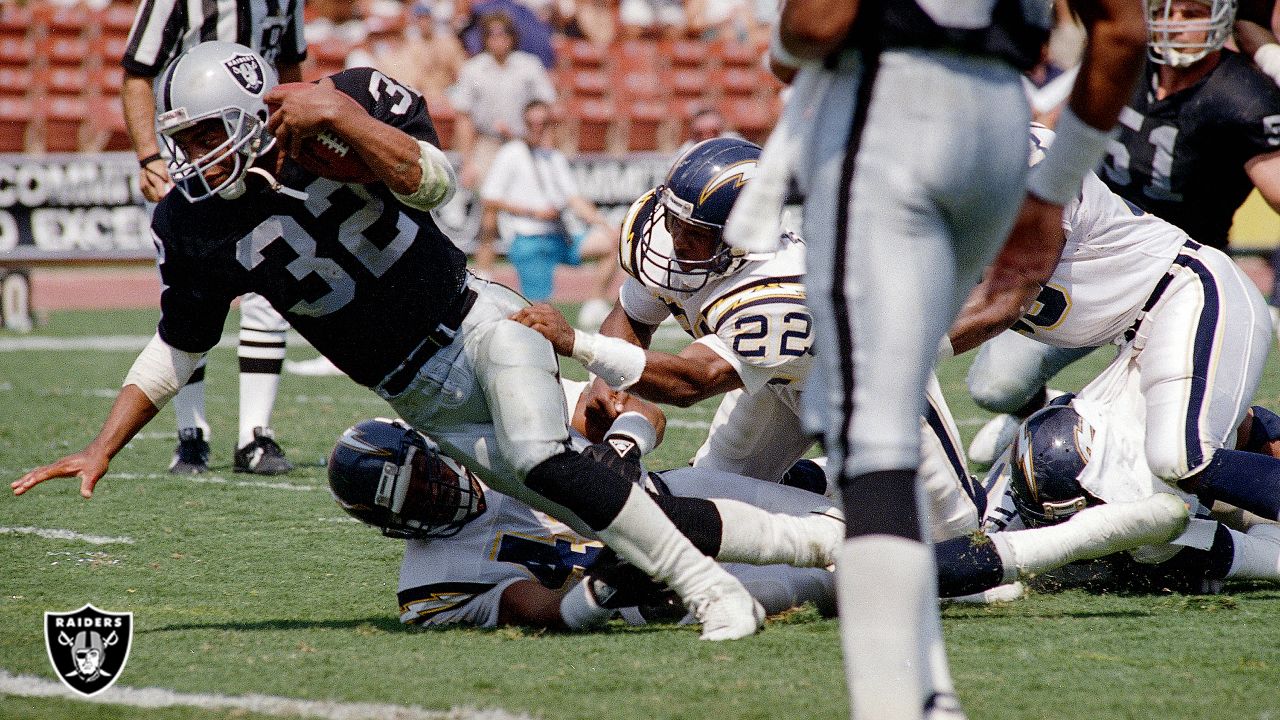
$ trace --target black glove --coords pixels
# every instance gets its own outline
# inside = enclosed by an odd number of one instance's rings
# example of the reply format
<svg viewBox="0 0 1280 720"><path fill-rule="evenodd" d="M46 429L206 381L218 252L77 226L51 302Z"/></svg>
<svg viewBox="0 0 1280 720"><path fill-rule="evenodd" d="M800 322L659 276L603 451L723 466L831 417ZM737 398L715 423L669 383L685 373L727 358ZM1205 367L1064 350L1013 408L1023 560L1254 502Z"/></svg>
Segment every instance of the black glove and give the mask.
<svg viewBox="0 0 1280 720"><path fill-rule="evenodd" d="M635 606L667 606L676 597L675 593L614 553L611 549L606 548L598 556L585 575L583 581L595 602L602 607L612 609Z"/></svg>

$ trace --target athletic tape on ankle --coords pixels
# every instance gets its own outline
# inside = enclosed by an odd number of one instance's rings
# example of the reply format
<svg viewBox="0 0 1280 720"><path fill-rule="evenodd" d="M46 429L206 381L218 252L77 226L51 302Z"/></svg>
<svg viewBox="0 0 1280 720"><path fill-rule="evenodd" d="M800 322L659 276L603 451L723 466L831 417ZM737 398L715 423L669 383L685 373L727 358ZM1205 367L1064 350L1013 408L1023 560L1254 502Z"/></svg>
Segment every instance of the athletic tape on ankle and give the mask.
<svg viewBox="0 0 1280 720"><path fill-rule="evenodd" d="M1065 206L1080 194L1085 175L1095 167L1103 157L1112 134L1095 128L1082 121L1068 106L1063 111L1055 128L1056 137L1043 160L1032 168L1028 180L1028 191L1043 201Z"/></svg>
<svg viewBox="0 0 1280 720"><path fill-rule="evenodd" d="M636 383L643 373L646 361L645 350L621 339L575 330L575 340L572 353L572 357L580 362L590 372L601 378L614 389L625 389Z"/></svg>

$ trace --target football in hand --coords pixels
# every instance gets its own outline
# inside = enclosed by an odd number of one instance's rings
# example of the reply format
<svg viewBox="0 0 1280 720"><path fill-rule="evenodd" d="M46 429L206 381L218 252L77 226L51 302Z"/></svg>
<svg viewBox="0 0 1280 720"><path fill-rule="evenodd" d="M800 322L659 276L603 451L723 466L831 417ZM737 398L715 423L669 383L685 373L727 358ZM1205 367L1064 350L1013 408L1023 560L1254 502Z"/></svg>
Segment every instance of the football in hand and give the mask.
<svg viewBox="0 0 1280 720"><path fill-rule="evenodd" d="M345 183L365 183L376 182L379 178L345 139L330 131L324 131L316 135L305 138L300 145L299 152L295 160L306 169L322 177Z"/></svg>

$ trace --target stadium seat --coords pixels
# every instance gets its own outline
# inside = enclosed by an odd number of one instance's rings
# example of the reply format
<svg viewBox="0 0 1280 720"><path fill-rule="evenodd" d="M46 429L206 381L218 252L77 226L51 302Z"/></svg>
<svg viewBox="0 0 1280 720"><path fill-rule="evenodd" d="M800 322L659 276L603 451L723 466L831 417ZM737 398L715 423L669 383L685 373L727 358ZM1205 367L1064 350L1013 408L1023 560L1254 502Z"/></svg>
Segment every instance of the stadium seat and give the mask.
<svg viewBox="0 0 1280 720"><path fill-rule="evenodd" d="M662 41L660 48L661 54L669 60L672 69L687 68L700 68L706 66L710 57L709 45L702 41L682 39Z"/></svg>
<svg viewBox="0 0 1280 720"><path fill-rule="evenodd" d="M0 66L18 67L25 68L29 67L36 56L35 51L35 44L30 40L22 36L0 36Z"/></svg>
<svg viewBox="0 0 1280 720"><path fill-rule="evenodd" d="M0 152L21 152L26 149L28 129L32 122L34 111L34 104L29 99L0 97Z"/></svg>
<svg viewBox="0 0 1280 720"><path fill-rule="evenodd" d="M654 71L643 71L638 69L625 72L615 71L612 78L611 84L618 96L625 100L643 99L650 100L661 98L664 94L666 89L658 72Z"/></svg>
<svg viewBox="0 0 1280 720"><path fill-rule="evenodd" d="M127 45L127 36L109 35L102 35L93 42L91 50L99 59L102 65L119 65L123 58Z"/></svg>
<svg viewBox="0 0 1280 720"><path fill-rule="evenodd" d="M304 67L304 79L312 80L332 74L344 69L347 57L356 46L356 44L334 38L330 38L308 45L308 67Z"/></svg>
<svg viewBox="0 0 1280 720"><path fill-rule="evenodd" d="M700 98L709 93L711 86L709 73L705 70L692 68L675 69L669 76L671 97L681 99Z"/></svg>
<svg viewBox="0 0 1280 720"><path fill-rule="evenodd" d="M77 37L52 35L43 38L38 41L36 51L50 66L79 67L83 64L90 53L89 43Z"/></svg>
<svg viewBox="0 0 1280 720"><path fill-rule="evenodd" d="M713 53L724 67L749 68L760 66L763 51L757 48L754 44L731 41L718 41L712 44Z"/></svg>
<svg viewBox="0 0 1280 720"><path fill-rule="evenodd" d="M12 98L17 97L26 97L35 85L34 74L31 70L25 68L9 67L0 67L0 96Z"/></svg>
<svg viewBox="0 0 1280 720"><path fill-rule="evenodd" d="M78 67L54 66L37 73L35 78L37 94L66 97L78 97L84 95L92 88L88 72Z"/></svg>
<svg viewBox="0 0 1280 720"><path fill-rule="evenodd" d="M641 99L630 103L627 108L627 124L626 147L627 151L657 151L661 146L661 127L668 117L668 105L662 101Z"/></svg>
<svg viewBox="0 0 1280 720"><path fill-rule="evenodd" d="M102 34L112 36L127 36L132 26L135 14L135 9L132 4L117 2L108 6L99 12L97 20Z"/></svg>
<svg viewBox="0 0 1280 720"><path fill-rule="evenodd" d="M118 65L104 65L91 72L90 83L95 92L100 95L110 97L119 96L121 93L124 75L123 68Z"/></svg>
<svg viewBox="0 0 1280 720"><path fill-rule="evenodd" d="M610 146L610 132L615 115L614 105L610 101L594 98L573 98L567 103L570 116L575 120L576 132L576 152L605 152Z"/></svg>
<svg viewBox="0 0 1280 720"><path fill-rule="evenodd" d="M30 6L22 3L6 3L0 4L0 37L26 38L34 24L34 14Z"/></svg>
<svg viewBox="0 0 1280 720"><path fill-rule="evenodd" d="M607 58L606 51L589 41L582 39L572 39L568 41L564 55L570 68L580 68L603 69Z"/></svg>
<svg viewBox="0 0 1280 720"><path fill-rule="evenodd" d="M730 66L716 71L711 76L711 86L717 88L725 97L751 97L764 86L754 68L734 67Z"/></svg>
<svg viewBox="0 0 1280 720"><path fill-rule="evenodd" d="M614 43L609 50L610 55L615 59L615 70L627 72L643 71L648 72L656 72L663 69L658 47L656 43L650 40L636 39L626 39Z"/></svg>
<svg viewBox="0 0 1280 720"><path fill-rule="evenodd" d="M80 39L89 31L93 21L92 14L87 7L82 4L55 7L46 4L38 7L47 8L47 12L37 11L35 21L37 32L45 36L69 39Z"/></svg>
<svg viewBox="0 0 1280 720"><path fill-rule="evenodd" d="M720 103L719 108L729 125L747 139L759 144L764 142L777 119L777 106L773 103L763 103L756 99L728 97Z"/></svg>
<svg viewBox="0 0 1280 720"><path fill-rule="evenodd" d="M562 78L563 87L567 88L572 97L587 97L604 98L610 91L610 80L608 75L600 70L581 68L569 68Z"/></svg>
<svg viewBox="0 0 1280 720"><path fill-rule="evenodd" d="M88 114L88 107L86 101L80 99L54 96L41 104L40 113L43 117L43 147L46 152L77 152L81 145L81 132Z"/></svg>

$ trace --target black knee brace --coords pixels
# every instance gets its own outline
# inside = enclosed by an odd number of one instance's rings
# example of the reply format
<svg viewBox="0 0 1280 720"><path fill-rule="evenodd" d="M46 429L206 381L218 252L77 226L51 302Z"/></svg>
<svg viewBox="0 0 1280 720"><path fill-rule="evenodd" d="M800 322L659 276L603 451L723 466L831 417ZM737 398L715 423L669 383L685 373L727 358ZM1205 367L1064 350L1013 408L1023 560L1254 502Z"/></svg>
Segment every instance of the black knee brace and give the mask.
<svg viewBox="0 0 1280 720"><path fill-rule="evenodd" d="M600 530L609 526L621 511L631 491L631 484L615 471L598 461L587 458L576 451L570 450L547 459L530 470L525 479L526 486L550 500L571 510L594 530Z"/></svg>
<svg viewBox="0 0 1280 720"><path fill-rule="evenodd" d="M841 479L841 491L845 510L847 538L876 534L892 535L918 541L922 540L916 497L916 470L890 470L871 472L855 477Z"/></svg>

